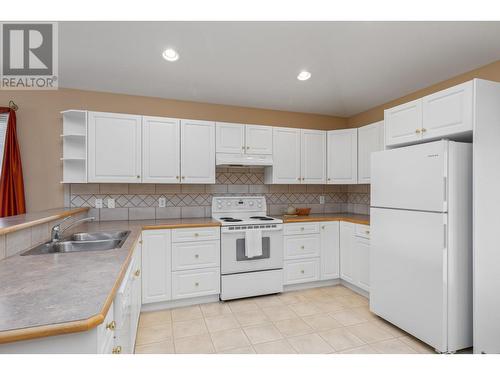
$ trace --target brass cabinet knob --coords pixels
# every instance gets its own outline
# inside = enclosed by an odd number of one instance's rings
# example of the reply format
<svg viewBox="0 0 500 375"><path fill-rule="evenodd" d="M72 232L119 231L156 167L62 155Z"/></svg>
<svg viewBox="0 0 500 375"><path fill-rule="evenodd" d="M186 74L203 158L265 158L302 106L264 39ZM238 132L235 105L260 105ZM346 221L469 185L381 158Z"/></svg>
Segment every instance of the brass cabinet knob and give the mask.
<svg viewBox="0 0 500 375"><path fill-rule="evenodd" d="M194 236L197 237L199 236L199 233L194 233Z"/></svg>
<svg viewBox="0 0 500 375"><path fill-rule="evenodd" d="M366 234L370 234L370 231L368 230L365 231Z"/></svg>
<svg viewBox="0 0 500 375"><path fill-rule="evenodd" d="M303 227L301 227L301 231L304 231L306 229Z"/></svg>
<svg viewBox="0 0 500 375"><path fill-rule="evenodd" d="M331 181L331 178L327 178L327 181Z"/></svg>
<svg viewBox="0 0 500 375"><path fill-rule="evenodd" d="M136 277L139 277L141 273L140 269L137 269L134 274L135 274Z"/></svg>
<svg viewBox="0 0 500 375"><path fill-rule="evenodd" d="M176 179L179 179L180 177L181 176L176 176Z"/></svg>
<svg viewBox="0 0 500 375"><path fill-rule="evenodd" d="M427 131L427 129L423 128L421 130L422 134L423 133Z"/></svg>
<svg viewBox="0 0 500 375"><path fill-rule="evenodd" d="M116 346L118 347L114 347L112 350L112 354L120 354L122 351L122 347L120 346Z"/></svg>
<svg viewBox="0 0 500 375"><path fill-rule="evenodd" d="M251 148L248 146L245 148L248 150Z"/></svg>
<svg viewBox="0 0 500 375"><path fill-rule="evenodd" d="M137 175L137 178L140 178L140 175Z"/></svg>
<svg viewBox="0 0 500 375"><path fill-rule="evenodd" d="M416 129L415 132L415 133L420 134L421 130L420 129Z"/></svg>
<svg viewBox="0 0 500 375"><path fill-rule="evenodd" d="M301 247L302 250L306 248L305 247L303 244Z"/></svg>
<svg viewBox="0 0 500 375"><path fill-rule="evenodd" d="M301 270L301 274L304 274L306 272L303 270Z"/></svg>
<svg viewBox="0 0 500 375"><path fill-rule="evenodd" d="M195 282L195 286L198 287L199 286L199 282Z"/></svg>
<svg viewBox="0 0 500 375"><path fill-rule="evenodd" d="M106 329L113 330L115 330L116 326L116 322L114 320L110 322L111 323L106 324Z"/></svg>
<svg viewBox="0 0 500 375"><path fill-rule="evenodd" d="M325 226L324 225L320 228L325 229Z"/></svg>
<svg viewBox="0 0 500 375"><path fill-rule="evenodd" d="M185 176L183 176L180 178L184 180L185 178Z"/></svg>
<svg viewBox="0 0 500 375"><path fill-rule="evenodd" d="M300 181L302 179L299 177L296 179Z"/></svg>

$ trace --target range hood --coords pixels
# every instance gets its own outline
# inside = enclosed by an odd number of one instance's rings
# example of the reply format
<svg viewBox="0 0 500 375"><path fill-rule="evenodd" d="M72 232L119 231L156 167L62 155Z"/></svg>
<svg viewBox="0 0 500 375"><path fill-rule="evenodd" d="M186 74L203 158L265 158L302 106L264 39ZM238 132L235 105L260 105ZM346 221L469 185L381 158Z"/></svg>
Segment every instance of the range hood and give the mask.
<svg viewBox="0 0 500 375"><path fill-rule="evenodd" d="M272 166L273 162L272 155L258 155L236 154L220 153L216 153L216 165L219 166Z"/></svg>

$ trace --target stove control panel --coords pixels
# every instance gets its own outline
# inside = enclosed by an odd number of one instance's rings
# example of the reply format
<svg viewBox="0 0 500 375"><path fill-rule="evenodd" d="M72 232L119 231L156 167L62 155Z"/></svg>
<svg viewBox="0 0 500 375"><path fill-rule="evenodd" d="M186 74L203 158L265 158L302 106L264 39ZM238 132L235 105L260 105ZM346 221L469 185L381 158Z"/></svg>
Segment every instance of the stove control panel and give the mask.
<svg viewBox="0 0 500 375"><path fill-rule="evenodd" d="M266 202L265 197L235 197L232 196L228 197L214 197L212 203L212 213L229 212L260 212L266 210Z"/></svg>

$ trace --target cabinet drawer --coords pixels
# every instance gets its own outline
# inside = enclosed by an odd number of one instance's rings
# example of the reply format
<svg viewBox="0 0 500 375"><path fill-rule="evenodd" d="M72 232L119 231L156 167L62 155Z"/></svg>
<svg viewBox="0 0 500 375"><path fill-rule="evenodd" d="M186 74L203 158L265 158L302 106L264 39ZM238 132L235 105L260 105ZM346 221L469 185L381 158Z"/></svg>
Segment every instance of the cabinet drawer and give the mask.
<svg viewBox="0 0 500 375"><path fill-rule="evenodd" d="M112 303L104 320L97 328L97 335L98 347L99 353L106 354L111 354L111 350L114 344L114 331L116 324L114 321L114 305Z"/></svg>
<svg viewBox="0 0 500 375"><path fill-rule="evenodd" d="M172 270L177 271L193 269L219 267L220 263L220 241L198 241L196 242L174 243L172 246Z"/></svg>
<svg viewBox="0 0 500 375"><path fill-rule="evenodd" d="M370 237L370 226L361 224L355 224L355 234L356 236L365 238L369 239Z"/></svg>
<svg viewBox="0 0 500 375"><path fill-rule="evenodd" d="M220 290L220 268L210 268L208 269L172 272L172 295L173 299L177 299L190 298L200 296L219 294Z"/></svg>
<svg viewBox="0 0 500 375"><path fill-rule="evenodd" d="M197 227L196 228L192 228L174 229L172 232L172 242L186 242L193 241L216 240L220 240L220 227Z"/></svg>
<svg viewBox="0 0 500 375"><path fill-rule="evenodd" d="M297 223L285 224L284 229L284 235L310 234L319 233L319 228L320 224L318 222L315 222L311 223Z"/></svg>
<svg viewBox="0 0 500 375"><path fill-rule="evenodd" d="M284 283L285 285L301 283L310 282L319 280L320 276L320 263L319 258L310 259L289 261L285 261L284 266Z"/></svg>
<svg viewBox="0 0 500 375"><path fill-rule="evenodd" d="M320 234L316 235L306 235L288 236L284 238L285 253L284 256L285 259L295 259L316 257L320 256Z"/></svg>

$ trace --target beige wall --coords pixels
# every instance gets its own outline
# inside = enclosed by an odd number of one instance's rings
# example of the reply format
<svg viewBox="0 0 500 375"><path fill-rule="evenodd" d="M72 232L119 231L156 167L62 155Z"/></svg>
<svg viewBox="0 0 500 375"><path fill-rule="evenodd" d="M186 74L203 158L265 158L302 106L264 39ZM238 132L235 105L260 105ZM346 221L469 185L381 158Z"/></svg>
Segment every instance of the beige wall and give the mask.
<svg viewBox="0 0 500 375"><path fill-rule="evenodd" d="M390 108L403 103L416 99L441 90L470 80L474 78L480 78L500 82L500 60L460 75L425 88L371 109L351 117L348 120L348 127L357 127L378 121L383 120L383 113L384 109Z"/></svg>
<svg viewBox="0 0 500 375"><path fill-rule="evenodd" d="M60 111L67 109L81 109L185 118L235 122L318 129L335 129L347 127L347 119L338 117L310 114L200 103L89 91L62 89L55 91L42 92L38 91L0 91L0 106L6 106L11 99L19 105L18 117L18 135L22 157L27 207L29 212L63 206L63 186L59 183L62 178L62 167L59 159L62 153L62 145L59 136L62 130L62 123Z"/></svg>

